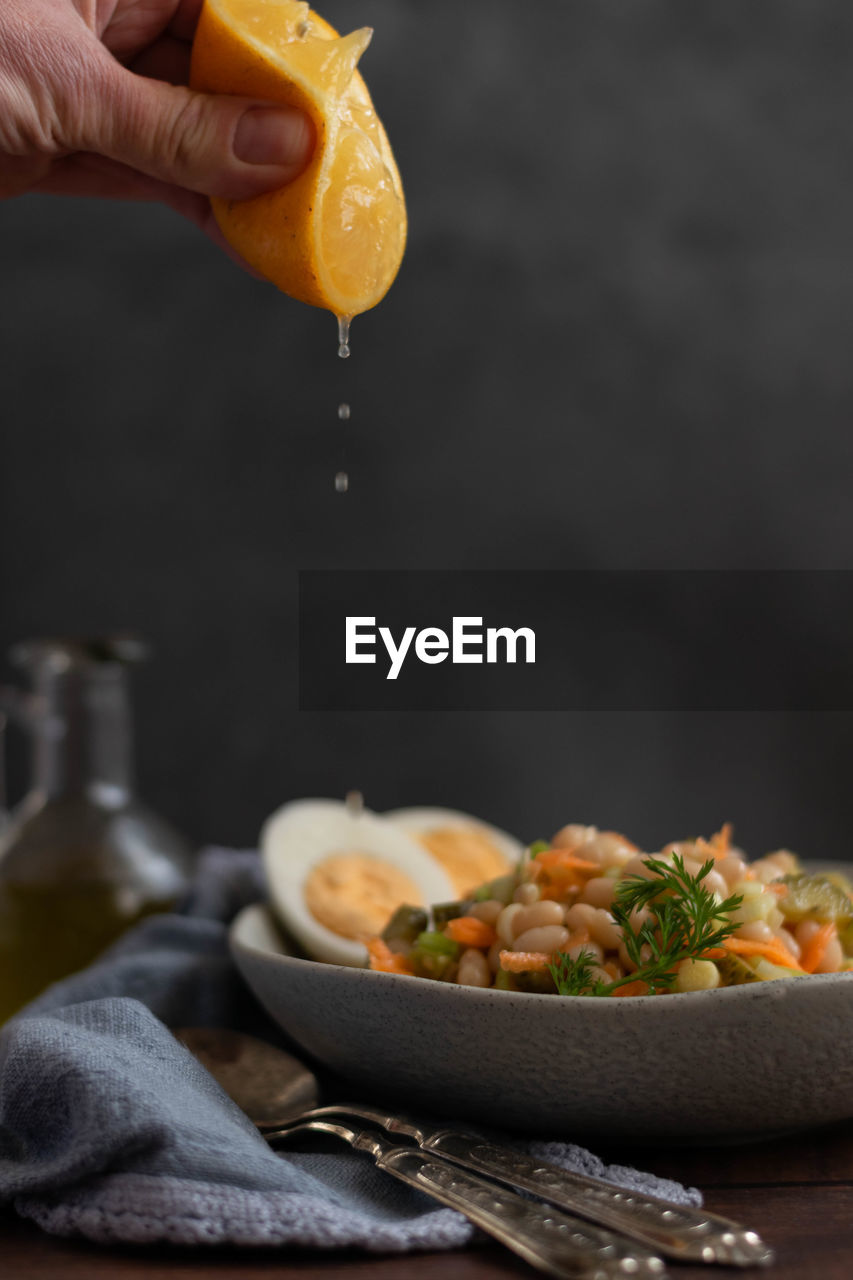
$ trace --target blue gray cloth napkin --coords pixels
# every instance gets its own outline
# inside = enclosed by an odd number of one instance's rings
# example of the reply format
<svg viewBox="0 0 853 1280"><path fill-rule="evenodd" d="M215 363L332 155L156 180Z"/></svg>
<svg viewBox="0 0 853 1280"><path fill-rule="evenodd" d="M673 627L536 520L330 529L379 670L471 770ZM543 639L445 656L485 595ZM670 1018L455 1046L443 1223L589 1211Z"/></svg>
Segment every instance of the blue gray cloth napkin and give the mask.
<svg viewBox="0 0 853 1280"><path fill-rule="evenodd" d="M264 895L258 855L214 848L204 853L186 911L146 919L89 968L52 987L0 1031L0 1200L50 1232L105 1242L361 1247L382 1252L465 1246L475 1234L467 1220L379 1172L366 1157L347 1150L273 1153L204 1069L170 1034L168 1026L209 1025L246 1030L275 1038L277 1033L241 981L227 953L227 923L240 907ZM701 1204L698 1191L621 1166L606 1166L588 1151L568 1143L525 1143L535 1156L683 1203Z"/></svg>

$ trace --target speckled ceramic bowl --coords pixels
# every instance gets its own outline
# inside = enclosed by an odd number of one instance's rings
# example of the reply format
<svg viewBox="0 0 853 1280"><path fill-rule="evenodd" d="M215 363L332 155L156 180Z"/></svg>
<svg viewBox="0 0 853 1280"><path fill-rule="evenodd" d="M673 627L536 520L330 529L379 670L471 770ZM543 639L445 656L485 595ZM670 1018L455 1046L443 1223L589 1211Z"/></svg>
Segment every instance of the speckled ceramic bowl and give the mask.
<svg viewBox="0 0 853 1280"><path fill-rule="evenodd" d="M644 997L621 1001L529 995L460 987L421 979L329 965L290 955L269 911L260 905L244 909L230 931L233 955L245 979L277 1023L313 1058L381 1098L440 1115L562 1137L593 1135L680 1140L689 1138L748 1139L853 1116L853 974L818 976L666 997Z"/></svg>

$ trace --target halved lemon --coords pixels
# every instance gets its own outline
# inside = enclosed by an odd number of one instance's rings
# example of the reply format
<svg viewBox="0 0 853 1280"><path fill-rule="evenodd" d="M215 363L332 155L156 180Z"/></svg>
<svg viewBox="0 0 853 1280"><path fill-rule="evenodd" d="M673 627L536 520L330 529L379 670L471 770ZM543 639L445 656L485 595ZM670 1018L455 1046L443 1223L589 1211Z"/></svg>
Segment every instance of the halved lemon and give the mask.
<svg viewBox="0 0 853 1280"><path fill-rule="evenodd" d="M197 90L246 96L297 107L312 117L318 142L310 164L296 180L279 190L245 201L212 200L216 220L232 247L253 267L290 296L348 318L377 305L397 275L405 247L407 220L401 181L391 148L356 64L373 35L369 27L342 37L306 4L293 0L205 0L193 44L190 84Z"/></svg>

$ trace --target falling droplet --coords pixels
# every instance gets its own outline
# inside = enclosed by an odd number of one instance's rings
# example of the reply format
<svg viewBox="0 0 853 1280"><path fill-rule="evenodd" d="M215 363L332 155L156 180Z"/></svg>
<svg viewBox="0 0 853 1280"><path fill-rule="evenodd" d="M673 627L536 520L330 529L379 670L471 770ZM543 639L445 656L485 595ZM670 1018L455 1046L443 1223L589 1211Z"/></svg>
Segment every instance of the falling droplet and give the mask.
<svg viewBox="0 0 853 1280"><path fill-rule="evenodd" d="M351 790L346 794L345 801L346 807L349 814L354 817L360 817L364 810L364 801L363 794L357 790Z"/></svg>
<svg viewBox="0 0 853 1280"><path fill-rule="evenodd" d="M349 336L351 316L338 316L338 356L343 359L347 358L351 355L349 344Z"/></svg>
<svg viewBox="0 0 853 1280"><path fill-rule="evenodd" d="M335 490L339 493L347 492L349 485L349 477L347 472L343 471L338 471L335 476Z"/></svg>
<svg viewBox="0 0 853 1280"><path fill-rule="evenodd" d="M351 411L348 403L341 403L338 407L338 418L342 421L349 420Z"/></svg>

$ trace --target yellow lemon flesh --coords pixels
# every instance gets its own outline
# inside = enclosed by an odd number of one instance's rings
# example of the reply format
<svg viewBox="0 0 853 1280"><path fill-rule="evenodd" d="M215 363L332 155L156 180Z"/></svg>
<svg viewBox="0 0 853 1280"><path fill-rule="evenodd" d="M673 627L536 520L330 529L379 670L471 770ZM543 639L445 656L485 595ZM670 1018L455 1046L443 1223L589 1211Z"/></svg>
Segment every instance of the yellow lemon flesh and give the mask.
<svg viewBox="0 0 853 1280"><path fill-rule="evenodd" d="M231 246L254 268L290 296L349 318L378 304L397 274L406 245L406 213L401 181L385 131L374 110L368 90L356 66L373 33L368 27L342 37L307 5L296 0L205 0L193 45L190 84L203 92L234 94L297 107L313 119L317 142L311 162L299 177L285 187L246 201L211 200L216 219Z"/></svg>

